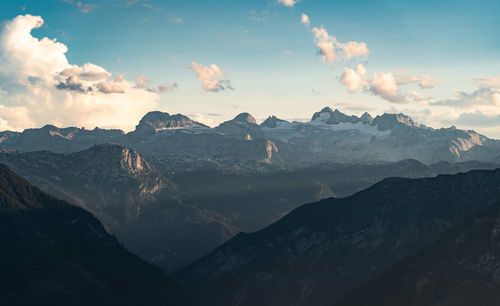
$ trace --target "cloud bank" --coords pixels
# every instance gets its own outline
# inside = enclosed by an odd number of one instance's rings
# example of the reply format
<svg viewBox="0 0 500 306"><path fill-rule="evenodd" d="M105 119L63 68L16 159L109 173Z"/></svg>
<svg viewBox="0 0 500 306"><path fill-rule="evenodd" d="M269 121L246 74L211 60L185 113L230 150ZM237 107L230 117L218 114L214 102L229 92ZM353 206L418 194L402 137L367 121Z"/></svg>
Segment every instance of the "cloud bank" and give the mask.
<svg viewBox="0 0 500 306"><path fill-rule="evenodd" d="M368 76L367 70L362 64L358 64L355 69L345 68L339 80L341 84L345 86L347 90L353 93L362 90L378 96L387 101L393 103L407 103L411 101L415 101L421 104L427 104L435 102L430 98L426 98L420 93L413 91L410 93L404 93L400 86L414 83L421 89L431 88L436 84L440 82L427 75L412 75L406 71L395 74L391 72L384 72L374 73L370 79Z"/></svg>
<svg viewBox="0 0 500 306"><path fill-rule="evenodd" d="M145 113L156 108L159 100L159 93L171 91L176 85L165 84L155 88L142 87L125 79L124 75L113 76L102 67L89 63L82 66L71 65L66 57L67 47L54 39L33 37L31 31L42 26L44 22L40 16L21 15L4 24L0 34L0 130L21 130L32 127L39 127L48 123L60 126L83 126L87 128L102 127L110 127L131 130Z"/></svg>

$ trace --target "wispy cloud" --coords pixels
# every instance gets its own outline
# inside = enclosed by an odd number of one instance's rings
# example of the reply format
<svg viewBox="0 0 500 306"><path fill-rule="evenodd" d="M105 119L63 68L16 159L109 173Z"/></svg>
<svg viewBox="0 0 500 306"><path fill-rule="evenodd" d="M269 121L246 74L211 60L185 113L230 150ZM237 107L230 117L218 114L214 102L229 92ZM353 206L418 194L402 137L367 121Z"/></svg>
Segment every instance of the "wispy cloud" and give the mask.
<svg viewBox="0 0 500 306"><path fill-rule="evenodd" d="M249 11L250 17L249 15L249 20L257 22L264 22L269 20L271 16L271 12L266 10L260 12L260 13L254 10L250 10L252 11Z"/></svg>
<svg viewBox="0 0 500 306"><path fill-rule="evenodd" d="M96 9L100 7L97 5L80 2L76 2L73 0L59 0L59 1L74 5L77 7L80 12L84 13L88 13Z"/></svg>
<svg viewBox="0 0 500 306"><path fill-rule="evenodd" d="M143 7L152 9L153 7L149 2L148 0L126 0L114 5L117 7L129 7L134 5L138 5ZM65 0L60 0L63 1L67 1ZM67 0L69 1L71 0Z"/></svg>
<svg viewBox="0 0 500 306"><path fill-rule="evenodd" d="M80 12L84 13L88 13L97 8L99 8L99 6L91 4L81 3L83 2L77 2L77 7L78 7Z"/></svg>
<svg viewBox="0 0 500 306"><path fill-rule="evenodd" d="M168 18L169 22L174 23L179 23L177 24L183 23L184 23L184 22L183 18L179 17L170 17Z"/></svg>

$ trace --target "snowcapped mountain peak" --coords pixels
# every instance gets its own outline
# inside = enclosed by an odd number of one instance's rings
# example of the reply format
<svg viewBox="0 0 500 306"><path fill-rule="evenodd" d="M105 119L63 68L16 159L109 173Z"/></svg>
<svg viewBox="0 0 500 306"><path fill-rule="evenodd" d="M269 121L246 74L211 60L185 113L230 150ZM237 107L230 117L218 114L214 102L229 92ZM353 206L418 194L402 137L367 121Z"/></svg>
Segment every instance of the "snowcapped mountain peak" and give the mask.
<svg viewBox="0 0 500 306"><path fill-rule="evenodd" d="M341 112L337 109L333 110L329 107L324 107L320 112L316 112L313 116L311 121L315 121L317 120L323 122L327 124L352 123L356 123L360 121L360 120L361 119L356 116L352 115L350 116L345 114Z"/></svg>
<svg viewBox="0 0 500 306"><path fill-rule="evenodd" d="M324 107L321 111L317 112L314 113L312 118L311 121L316 121L314 120L321 119L330 118L331 115L334 111L329 107Z"/></svg>

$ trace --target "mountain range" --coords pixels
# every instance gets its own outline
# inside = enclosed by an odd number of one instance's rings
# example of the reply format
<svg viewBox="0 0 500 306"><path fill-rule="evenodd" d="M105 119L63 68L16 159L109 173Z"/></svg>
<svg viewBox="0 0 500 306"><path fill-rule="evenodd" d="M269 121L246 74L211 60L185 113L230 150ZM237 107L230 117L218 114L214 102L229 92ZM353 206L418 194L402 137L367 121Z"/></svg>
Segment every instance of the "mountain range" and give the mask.
<svg viewBox="0 0 500 306"><path fill-rule="evenodd" d="M393 176L412 177L424 177L462 172L474 169L493 169L497 167L495 153L489 153L498 143L472 132L454 130L448 134L462 144L476 137L482 141L452 160L466 160L461 162L442 161L427 165L414 159L387 161L376 157L377 146L386 151L386 160L397 160L397 152L406 152L400 157L421 155L415 146L429 146L425 152L436 152L437 144L444 144L433 138L443 138L443 131L423 127L404 115L384 115L373 118L366 113L359 118L326 108L314 114L309 123L289 122L272 116L259 125L249 113L243 113L213 129L182 115L171 115L160 112L150 112L143 117L134 131L127 134L114 130L44 127L40 129L30 129L20 133L0 132L0 160L33 184L52 195L78 205L91 212L132 251L170 272L178 269L209 252L241 231L250 232L258 230L272 223L302 204L316 201L333 196L344 197L366 188L384 178ZM469 161L471 152L476 150L491 161ZM401 143L408 133L417 135L414 142ZM357 161L356 154L368 154L367 161ZM348 159L336 155L345 152Z"/></svg>
<svg viewBox="0 0 500 306"><path fill-rule="evenodd" d="M396 305L443 304L457 300L483 305L495 305L497 280L496 216L500 182L500 170L469 170L498 168L496 163L477 161L424 163L413 159L390 162L347 163L330 161L296 167L268 165L260 168L238 167L212 160L187 169L169 167L170 155L145 157L133 149L116 143L103 143L78 152L56 153L48 151L27 152L6 148L0 149L0 161L48 193L73 203L96 215L105 227L89 213L46 194L1 166L0 197L2 242L5 277L0 282L6 291L3 301L9 304L32 305L77 300L84 304L115 304L188 305L192 296L194 305L364 305L369 301L375 305ZM247 113L222 127L232 133L234 125L257 136L263 133ZM169 272L175 271L175 281L129 252L108 231L116 235L126 248ZM208 129L194 123L192 129ZM275 128L284 122L277 120Z"/></svg>
<svg viewBox="0 0 500 306"><path fill-rule="evenodd" d="M284 169L262 172L258 170L242 171L220 167L196 170L173 172L162 165L168 165L168 160L159 163L156 159L151 163L135 151L117 144L101 144L80 152L61 154L48 151L26 152L7 150L0 151L0 161L49 194L75 204L91 212L105 225L106 229L119 238L130 250L167 271L174 271L206 254L241 231L248 232L259 230L277 220L298 206L333 196L348 196L371 185L384 178L393 176L416 177L426 177L446 173L456 173L474 169L494 169L497 165L483 162L441 163L427 166L415 160L407 160L394 163L352 164L324 164L298 169Z"/></svg>
<svg viewBox="0 0 500 306"><path fill-rule="evenodd" d="M297 167L314 165L323 162L395 162L406 159L416 159L427 164L443 161L455 162L475 160L489 162L498 162L500 142L471 131L459 130L454 127L435 129L414 122L409 116L402 114L384 114L373 118L367 112L359 117L326 107L313 115L310 122L290 122L271 116L259 125L249 113L241 113L233 119L212 128L180 114L175 115L159 112L150 112L142 118L134 131L128 133L118 130L106 130L97 128L90 130L75 127L61 128L50 125L37 129L28 129L22 132L0 132L0 146L4 148L25 151L49 150L56 153L69 153L85 150L95 145L112 142L128 147L147 157L168 158L175 161L171 168L183 170L190 165L200 165L204 167L214 162L236 169L242 168Z"/></svg>
<svg viewBox="0 0 500 306"><path fill-rule="evenodd" d="M492 209L486 216L480 213L494 206L500 193L499 184L500 142L475 133L454 128L434 129L418 124L405 114L385 114L374 117L367 113L357 117L327 107L314 114L310 122L291 122L271 116L260 124L248 113L241 113L233 119L212 128L184 116L151 111L142 118L134 131L128 133L118 130L46 127L18 132L0 132L0 161L27 180L11 179L16 176L2 167L7 185L20 181L29 194L10 192L5 197L9 203L23 203L48 198L85 213L98 236L115 241L110 252L74 237L70 238L72 219L57 211L8 204L4 213L6 237L15 237L4 245L13 250L4 257L19 266L14 254L43 252L39 262L26 255L22 260L35 263L16 280L10 300L22 295L19 284L40 276L28 274L42 265L67 273L74 268L73 260L87 261L102 267L110 257L99 257L99 253L129 258L131 267L146 265L140 279L129 279L110 264L107 273L132 282L130 296L137 297L147 293L152 305L162 301L187 301L181 288L198 301L194 304L225 305L361 305L370 299L381 305L390 301L394 306L413 300L431 304L449 300L449 296L428 295L446 287L441 284L444 278L451 293L466 288L482 288L483 283L495 289L495 236L488 240L475 239L493 255L486 259L456 244L456 257L451 258L453 232L465 236L478 234L463 224L477 224L496 214ZM98 277L113 279L93 266L85 266L87 279L78 281L78 285L101 299L115 295L118 289ZM94 302L78 297L83 293L74 287L65 287L56 279L42 281L53 285L45 296L51 300L62 297L60 289L88 304ZM445 278L447 271L431 265L435 254L462 278L479 281L468 287ZM59 240L68 244L68 253L56 248L52 254L48 245ZM130 253L126 249L173 275L179 285L161 272ZM480 268L463 270L459 263L466 261ZM141 291L142 286L153 279L160 285ZM105 284L90 288L85 282L90 279ZM492 218L481 232L494 230ZM27 298L40 288L26 287ZM477 296L463 294L465 300L474 302ZM423 294L415 291L416 287L429 288ZM412 273L417 265L426 274ZM401 295L390 295L394 287L401 291ZM62 258L60 267L42 260L53 262ZM72 259L82 252L90 257ZM93 237L89 233L77 232L78 236ZM484 289L485 295L495 297L491 291ZM84 253L77 243L90 249ZM39 234L48 240L35 241ZM34 206L45 208L44 200ZM72 258L70 266L64 257Z"/></svg>

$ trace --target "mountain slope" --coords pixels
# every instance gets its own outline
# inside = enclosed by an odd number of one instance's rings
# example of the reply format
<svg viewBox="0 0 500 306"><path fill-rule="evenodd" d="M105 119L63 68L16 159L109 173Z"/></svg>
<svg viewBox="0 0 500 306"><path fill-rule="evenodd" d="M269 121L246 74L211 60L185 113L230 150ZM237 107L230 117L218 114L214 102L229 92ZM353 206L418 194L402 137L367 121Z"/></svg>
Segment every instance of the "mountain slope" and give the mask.
<svg viewBox="0 0 500 306"><path fill-rule="evenodd" d="M68 154L57 154L47 151L25 153L21 152L5 152L0 155L0 161L48 193L79 205L95 214L107 227L111 229L124 223L140 214L140 210L159 190L166 188L175 191L175 186L168 181L141 156L133 150L119 145L109 143L95 146L84 151Z"/></svg>
<svg viewBox="0 0 500 306"><path fill-rule="evenodd" d="M178 197L180 193L176 185L155 169L143 157L133 150L116 144L104 144L95 146L85 151L67 154L58 154L46 151L36 152L27 152L8 151L0 153L0 162L5 163L32 183L50 194L81 206L95 215L111 233L115 235L132 251L147 260L158 264L167 271L181 267L206 253L232 237L236 231L229 220L214 212L184 202Z"/></svg>
<svg viewBox="0 0 500 306"><path fill-rule="evenodd" d="M476 305L481 306L498 305L500 297L500 205L496 206L452 228L428 247L406 258L379 277L365 285L356 289L338 301L333 305L342 306L382 305L387 306L405 305L409 306L426 305L450 305L461 306Z"/></svg>
<svg viewBox="0 0 500 306"><path fill-rule="evenodd" d="M83 128L70 127L64 128L59 128L52 125L47 125L41 128L27 129L22 132L0 132L0 144L2 147L24 151L36 151L49 150L58 153L67 153L85 150L97 144L101 144L111 142L119 142L125 134L120 130L111 130L96 128L92 130L88 130Z"/></svg>
<svg viewBox="0 0 500 306"><path fill-rule="evenodd" d="M500 170L488 171L473 171L452 176L446 175L423 179L406 179L396 178L386 179L363 191L345 199L330 199L300 207L269 227L252 234L240 234L208 255L178 273L177 278L195 292L200 299L214 305L327 305L350 289L378 275L401 259L428 244L453 225L476 212L486 208L496 201L500 195Z"/></svg>
<svg viewBox="0 0 500 306"><path fill-rule="evenodd" d="M316 166L292 170L277 170L268 172L215 168L204 170L170 170L166 168L173 163L169 159L148 161L133 150L116 144L102 144L81 152L66 154L57 154L46 151L38 152L23 152L3 150L0 154L0 161L49 194L85 208L91 212L130 250L168 272L174 271L205 255L241 231L256 231L272 223L304 203L312 202L333 196L348 196L371 185L388 176L422 177L434 176L438 173L454 173L471 169L483 169L496 167L485 163L468 163L452 164L443 162L438 165L438 171L415 160L408 160L395 163L367 164L321 164Z"/></svg>
<svg viewBox="0 0 500 306"><path fill-rule="evenodd" d="M181 305L184 299L180 294L180 288L157 268L144 262L136 256L128 252L114 237L109 235L99 221L88 212L47 195L10 171L4 166L0 164L0 261L0 304L9 305L136 305L140 303L151 305Z"/></svg>

